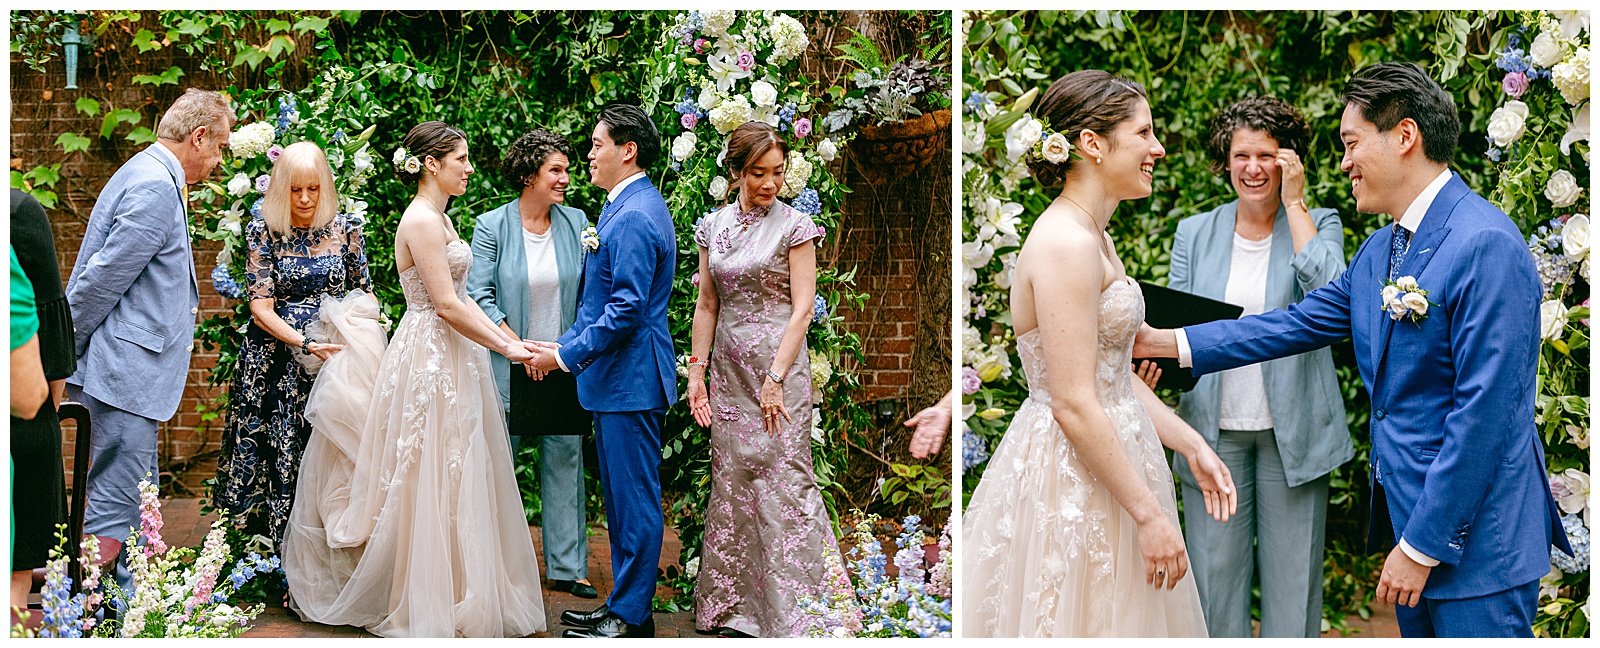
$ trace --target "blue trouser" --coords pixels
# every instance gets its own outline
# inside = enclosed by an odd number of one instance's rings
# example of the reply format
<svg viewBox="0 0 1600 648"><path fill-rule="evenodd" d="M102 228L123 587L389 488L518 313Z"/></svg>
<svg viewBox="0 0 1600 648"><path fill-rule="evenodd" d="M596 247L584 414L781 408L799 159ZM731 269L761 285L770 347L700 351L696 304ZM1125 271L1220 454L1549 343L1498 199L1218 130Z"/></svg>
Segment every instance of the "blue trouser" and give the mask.
<svg viewBox="0 0 1600 648"><path fill-rule="evenodd" d="M159 485L157 422L103 403L83 391L80 386L68 384L66 398L84 404L90 414L91 432L91 460L87 480L87 497L84 532L117 540L126 544L131 531L139 526L141 500L138 485L142 479ZM115 562L115 579L124 592L132 593L132 578L126 562L127 551L122 551Z"/></svg>
<svg viewBox="0 0 1600 648"><path fill-rule="evenodd" d="M541 530L547 579L576 581L587 577L587 548L586 497L583 458L583 437L575 435L540 435L540 458ZM513 434L510 438L513 455L518 454L523 436Z"/></svg>
<svg viewBox="0 0 1600 648"><path fill-rule="evenodd" d="M1397 619L1403 637L1506 637L1531 638L1539 591L1539 580L1483 596L1463 599L1433 599L1423 596L1415 608L1396 604Z"/></svg>
<svg viewBox="0 0 1600 648"><path fill-rule="evenodd" d="M1318 637L1322 615L1324 536L1329 483L1327 474L1299 486L1289 487L1273 429L1258 431L1220 431L1214 450L1232 474L1237 494L1237 512L1226 522L1217 521L1205 513L1203 496L1183 456L1174 456L1174 467L1181 481L1186 513L1185 535L1191 567L1211 638L1252 636L1251 607L1253 574L1259 569L1261 592L1261 637Z"/></svg>
<svg viewBox="0 0 1600 648"><path fill-rule="evenodd" d="M641 624L650 617L664 530L659 469L661 458L660 432L665 413L664 409L629 412L595 412L596 441L609 530L614 587L607 601L610 611L631 625Z"/></svg>

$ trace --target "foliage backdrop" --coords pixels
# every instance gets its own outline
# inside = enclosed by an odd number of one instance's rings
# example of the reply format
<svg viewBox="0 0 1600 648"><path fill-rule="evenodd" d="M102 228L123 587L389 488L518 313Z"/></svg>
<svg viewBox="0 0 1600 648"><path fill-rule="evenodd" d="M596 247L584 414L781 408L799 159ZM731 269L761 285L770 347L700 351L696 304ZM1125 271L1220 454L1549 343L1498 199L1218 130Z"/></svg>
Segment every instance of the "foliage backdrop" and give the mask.
<svg viewBox="0 0 1600 648"><path fill-rule="evenodd" d="M1139 81L1148 89L1155 126L1168 154L1155 165L1155 192L1147 199L1123 203L1109 226L1129 275L1164 284L1176 222L1235 198L1226 178L1210 173L1205 148L1206 124L1222 107L1250 95L1275 95L1298 107L1313 127L1306 163L1308 204L1336 208L1344 222L1347 259L1389 217L1356 213L1346 179L1338 168L1339 93L1352 71L1382 61L1416 61L1454 95L1461 116L1462 136L1454 168L1474 190L1498 203L1532 236L1558 235L1554 246L1533 242L1563 259L1559 237L1569 215L1588 212L1587 108L1580 119L1585 140L1566 151L1557 146L1581 101L1565 101L1551 79L1529 71L1527 138L1495 152L1485 135L1492 112L1506 103L1504 53L1516 33L1524 53L1547 17L1528 12L1042 12L965 12L963 172L963 418L963 493L969 498L991 451L1026 393L1009 320L1009 270L1020 240L1056 193L1040 191L1021 164L1006 153L1005 130L1054 79L1076 69L1098 68ZM1581 563L1546 578L1537 630L1554 636L1581 636L1586 632L1588 589L1587 522L1589 365L1587 311L1587 263L1587 217L1575 228L1567 280L1546 284L1562 321L1549 320L1541 361L1540 426L1554 483L1583 493L1563 502ZM1345 614L1369 615L1381 557L1362 553L1367 504L1370 406L1348 340L1333 349L1357 457L1332 473L1325 580L1324 628L1345 628ZM1588 97L1588 32L1559 38L1561 59L1581 66L1582 97ZM1543 193L1548 180L1561 169L1573 172L1581 197L1558 208Z"/></svg>

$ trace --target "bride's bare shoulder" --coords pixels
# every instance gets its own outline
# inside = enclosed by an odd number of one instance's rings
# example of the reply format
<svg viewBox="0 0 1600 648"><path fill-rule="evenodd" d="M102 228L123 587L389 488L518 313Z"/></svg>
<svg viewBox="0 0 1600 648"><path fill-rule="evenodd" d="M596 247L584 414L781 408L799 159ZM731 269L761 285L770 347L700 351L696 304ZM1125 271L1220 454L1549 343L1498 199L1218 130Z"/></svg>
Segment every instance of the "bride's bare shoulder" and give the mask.
<svg viewBox="0 0 1600 648"><path fill-rule="evenodd" d="M1100 236L1079 224L1064 218L1049 219L1041 217L1030 231L1019 256L1019 264L1026 257L1037 255L1055 261L1098 257L1102 246Z"/></svg>

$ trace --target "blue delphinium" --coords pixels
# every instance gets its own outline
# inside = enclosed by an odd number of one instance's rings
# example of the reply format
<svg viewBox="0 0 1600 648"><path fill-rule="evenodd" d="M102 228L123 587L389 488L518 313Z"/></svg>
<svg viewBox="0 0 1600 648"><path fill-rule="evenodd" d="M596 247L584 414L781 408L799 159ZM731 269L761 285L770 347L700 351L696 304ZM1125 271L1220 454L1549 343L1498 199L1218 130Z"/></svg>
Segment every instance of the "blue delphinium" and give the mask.
<svg viewBox="0 0 1600 648"><path fill-rule="evenodd" d="M815 295L812 323L816 324L820 324L828 318L828 304L825 298L821 295Z"/></svg>
<svg viewBox="0 0 1600 648"><path fill-rule="evenodd" d="M244 291L241 285L233 279L226 266L218 265L214 269L211 275L214 287L217 293L225 298L232 300L241 299L244 295Z"/></svg>
<svg viewBox="0 0 1600 648"><path fill-rule="evenodd" d="M1502 70L1508 72L1528 72L1530 66L1525 57L1525 52L1521 49L1508 46L1500 55L1496 62L1496 66Z"/></svg>
<svg viewBox="0 0 1600 648"><path fill-rule="evenodd" d="M988 112L988 107L993 106L993 101L989 99L981 92L973 91L969 96L964 103L967 112L982 117Z"/></svg>
<svg viewBox="0 0 1600 648"><path fill-rule="evenodd" d="M791 206L797 210L814 217L821 214L822 208L818 192L814 188L807 187L801 191L799 195L791 202Z"/></svg>
<svg viewBox="0 0 1600 648"><path fill-rule="evenodd" d="M676 113L683 114L696 114L700 111L693 88L685 91L685 97L673 107Z"/></svg>
<svg viewBox="0 0 1600 648"><path fill-rule="evenodd" d="M1486 155L1492 162L1501 162L1502 152L1500 148L1491 147L1486 151Z"/></svg>
<svg viewBox="0 0 1600 648"><path fill-rule="evenodd" d="M284 98L279 100L279 109L275 127L275 132L277 136L281 136L286 133L290 125L298 116L298 111L293 99L289 98Z"/></svg>
<svg viewBox="0 0 1600 648"><path fill-rule="evenodd" d="M777 113L781 125L787 128L794 120L796 113L796 104L790 101L780 108Z"/></svg>

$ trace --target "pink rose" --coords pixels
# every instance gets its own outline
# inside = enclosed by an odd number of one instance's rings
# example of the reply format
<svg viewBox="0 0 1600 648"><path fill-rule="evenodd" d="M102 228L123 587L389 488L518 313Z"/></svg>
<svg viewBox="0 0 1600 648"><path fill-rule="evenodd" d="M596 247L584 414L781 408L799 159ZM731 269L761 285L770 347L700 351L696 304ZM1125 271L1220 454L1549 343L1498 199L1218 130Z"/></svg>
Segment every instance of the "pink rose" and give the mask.
<svg viewBox="0 0 1600 648"><path fill-rule="evenodd" d="M1528 88L1529 83L1525 74L1521 72L1514 72L1506 74L1502 81L1502 88L1505 93L1514 99L1520 98Z"/></svg>
<svg viewBox="0 0 1600 648"><path fill-rule="evenodd" d="M812 131L812 121L808 118L802 117L794 120L794 130L796 136L803 139L809 137Z"/></svg>
<svg viewBox="0 0 1600 648"><path fill-rule="evenodd" d="M963 394L969 395L978 391L981 387L982 381L977 371L971 367L963 367L962 374L962 390Z"/></svg>
<svg viewBox="0 0 1600 648"><path fill-rule="evenodd" d="M270 162L275 163L281 155L283 151L282 147L278 145L274 145L269 148L266 154Z"/></svg>
<svg viewBox="0 0 1600 648"><path fill-rule="evenodd" d="M750 71L755 66L755 57L749 50L741 50L737 56L735 65L743 71Z"/></svg>
<svg viewBox="0 0 1600 648"><path fill-rule="evenodd" d="M681 116L680 120L681 126L687 130L692 130L698 125L698 116L693 113L686 113Z"/></svg>
<svg viewBox="0 0 1600 648"><path fill-rule="evenodd" d="M693 43L693 48L696 53L703 53L706 45L708 45L708 41L702 38L697 38Z"/></svg>
<svg viewBox="0 0 1600 648"><path fill-rule="evenodd" d="M691 280L692 285L698 287L700 280L700 276L698 272L697 272L692 275Z"/></svg>

